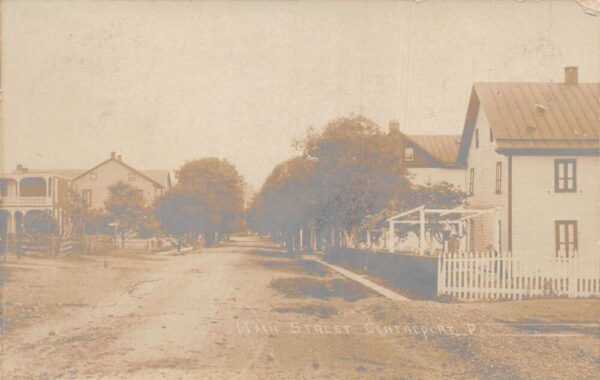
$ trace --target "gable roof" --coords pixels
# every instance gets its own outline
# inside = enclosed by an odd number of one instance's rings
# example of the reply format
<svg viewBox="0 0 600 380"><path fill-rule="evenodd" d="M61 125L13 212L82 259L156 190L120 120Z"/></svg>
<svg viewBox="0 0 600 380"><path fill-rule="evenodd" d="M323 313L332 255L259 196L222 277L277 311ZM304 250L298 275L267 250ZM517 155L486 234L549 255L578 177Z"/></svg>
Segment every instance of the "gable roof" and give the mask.
<svg viewBox="0 0 600 380"><path fill-rule="evenodd" d="M600 122L599 109L600 83L565 84L561 83L475 83L472 89L459 152L459 160L464 161L467 155L478 113L482 109L493 132L499 153L539 154L562 151L585 154L599 154Z"/></svg>
<svg viewBox="0 0 600 380"><path fill-rule="evenodd" d="M170 176L168 171L156 170L141 171L136 169L125 163L121 160L114 158L110 158L88 170L81 173L72 179L72 182L80 178L102 166L112 161L113 161L125 167L129 170L134 172L151 182L158 186L162 187L166 189L170 186ZM158 172L165 173L165 179L158 179Z"/></svg>
<svg viewBox="0 0 600 380"><path fill-rule="evenodd" d="M408 135L409 139L420 146L432 156L442 163L447 164L456 164L460 140L460 135Z"/></svg>

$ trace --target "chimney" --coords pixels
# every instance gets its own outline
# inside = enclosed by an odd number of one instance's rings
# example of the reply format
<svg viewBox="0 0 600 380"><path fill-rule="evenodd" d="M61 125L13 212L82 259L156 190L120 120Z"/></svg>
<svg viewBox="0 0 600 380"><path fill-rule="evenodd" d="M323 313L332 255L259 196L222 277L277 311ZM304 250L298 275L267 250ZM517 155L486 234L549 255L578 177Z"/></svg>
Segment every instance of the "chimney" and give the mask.
<svg viewBox="0 0 600 380"><path fill-rule="evenodd" d="M389 129L388 133L391 135L393 134L397 134L400 132L400 128L399 121L396 119L392 119L389 123Z"/></svg>
<svg viewBox="0 0 600 380"><path fill-rule="evenodd" d="M117 155L117 159L118 161L122 161L122 155L118 154L120 155Z"/></svg>
<svg viewBox="0 0 600 380"><path fill-rule="evenodd" d="M116 157L116 152L112 151L114 152L111 152L110 157L111 159L115 159Z"/></svg>
<svg viewBox="0 0 600 380"><path fill-rule="evenodd" d="M565 74L565 84L568 85L577 85L578 83L578 67L576 66L568 66L564 68Z"/></svg>

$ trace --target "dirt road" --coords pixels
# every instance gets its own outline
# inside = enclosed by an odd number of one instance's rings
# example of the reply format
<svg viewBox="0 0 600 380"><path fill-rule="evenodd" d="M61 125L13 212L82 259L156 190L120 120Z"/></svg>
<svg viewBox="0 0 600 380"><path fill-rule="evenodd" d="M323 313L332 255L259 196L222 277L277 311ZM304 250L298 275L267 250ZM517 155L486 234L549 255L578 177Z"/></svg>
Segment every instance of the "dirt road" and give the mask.
<svg viewBox="0 0 600 380"><path fill-rule="evenodd" d="M539 301L465 305L423 301L391 302L315 263L297 260L256 241L245 241L230 247L214 248L201 253L164 257L136 253L64 258L33 257L10 261L4 266L9 278L4 287L6 326L2 359L3 378L106 378L113 379L241 378L593 378L600 370L598 301Z"/></svg>

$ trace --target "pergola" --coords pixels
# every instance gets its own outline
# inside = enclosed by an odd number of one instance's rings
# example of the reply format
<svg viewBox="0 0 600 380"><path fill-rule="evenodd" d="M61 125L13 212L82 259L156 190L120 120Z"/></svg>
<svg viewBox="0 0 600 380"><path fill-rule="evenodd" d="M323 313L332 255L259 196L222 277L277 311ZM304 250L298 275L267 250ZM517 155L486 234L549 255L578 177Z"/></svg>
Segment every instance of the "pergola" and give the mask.
<svg viewBox="0 0 600 380"><path fill-rule="evenodd" d="M386 220L389 226L389 237L387 247L390 253L395 251L394 241L395 235L395 224L414 225L419 224L419 255L425 255L425 236L426 225L432 222L426 220L426 215L436 215L441 219L434 222L437 223L443 223L449 225L456 225L461 235L462 233L462 221L469 220L482 215L490 214L494 213L499 220L499 208L473 209L460 207L449 209L427 209L424 204L422 206L400 213ZM496 236L495 241L499 242L499 232L496 227ZM418 219L412 218L408 220L406 218L416 214L418 215Z"/></svg>

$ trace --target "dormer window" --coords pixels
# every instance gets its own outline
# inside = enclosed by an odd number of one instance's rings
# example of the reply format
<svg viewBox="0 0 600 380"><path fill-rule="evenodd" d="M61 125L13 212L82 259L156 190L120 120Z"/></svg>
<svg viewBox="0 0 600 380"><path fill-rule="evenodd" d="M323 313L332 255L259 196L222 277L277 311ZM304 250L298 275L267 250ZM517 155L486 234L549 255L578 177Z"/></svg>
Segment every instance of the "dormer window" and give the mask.
<svg viewBox="0 0 600 380"><path fill-rule="evenodd" d="M136 173L132 171L130 173L129 171L128 177L128 181L135 181L136 179Z"/></svg>
<svg viewBox="0 0 600 380"><path fill-rule="evenodd" d="M414 149L409 147L407 148L405 148L405 161L410 162L414 161Z"/></svg>

